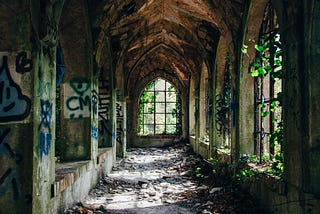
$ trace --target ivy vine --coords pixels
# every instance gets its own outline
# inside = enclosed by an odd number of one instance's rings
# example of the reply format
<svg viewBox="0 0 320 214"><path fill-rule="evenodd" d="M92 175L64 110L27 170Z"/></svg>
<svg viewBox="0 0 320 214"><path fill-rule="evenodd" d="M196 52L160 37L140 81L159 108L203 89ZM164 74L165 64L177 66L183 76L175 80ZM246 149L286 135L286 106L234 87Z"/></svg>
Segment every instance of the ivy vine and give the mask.
<svg viewBox="0 0 320 214"><path fill-rule="evenodd" d="M282 61L282 52L280 38L276 31L271 33L268 38L261 37L257 44L254 45L256 52L256 56L253 62L250 63L249 67L252 77L264 79L268 74L270 77L270 81L282 80L283 76ZM269 134L270 142L270 148L274 150L276 146L282 146L284 141L283 128L283 122L281 117L273 117L272 122L276 124L275 129L272 133ZM282 99L283 95L280 90L275 96L275 97L270 100L268 109L265 103L261 103L257 106L260 108L260 113L262 117L266 117L273 113L282 108ZM282 177L284 168L284 164L283 153L281 149L278 150L271 159L271 161L268 161L267 172ZM243 45L242 52L247 55L247 51L248 45Z"/></svg>
<svg viewBox="0 0 320 214"><path fill-rule="evenodd" d="M224 73L224 79L223 90L220 94L216 95L216 116L217 128L218 134L223 136L224 138L229 134L230 130L230 118L231 98L231 85L230 68L230 64L231 64L229 52L227 50L225 61L226 61Z"/></svg>

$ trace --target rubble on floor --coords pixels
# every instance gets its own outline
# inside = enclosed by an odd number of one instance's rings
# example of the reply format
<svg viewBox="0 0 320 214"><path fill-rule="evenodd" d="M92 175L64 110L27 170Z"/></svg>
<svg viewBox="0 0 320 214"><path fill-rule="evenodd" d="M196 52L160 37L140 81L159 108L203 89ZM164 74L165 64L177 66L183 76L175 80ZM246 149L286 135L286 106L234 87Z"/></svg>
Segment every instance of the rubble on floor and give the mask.
<svg viewBox="0 0 320 214"><path fill-rule="evenodd" d="M206 167L201 158L193 153L188 145L177 145L176 146L165 148L137 148L128 150L127 154L128 158L119 160L112 172L106 177L100 180L96 186L90 193L86 200L79 203L65 212L66 214L79 213L98 213L96 214L111 213L121 214L123 213L156 214L199 213L207 214L214 213L254 213L258 212L263 213L263 211L256 208L255 202L249 195L242 192L228 180L222 177L212 176L209 169L203 170L200 174L199 169Z"/></svg>

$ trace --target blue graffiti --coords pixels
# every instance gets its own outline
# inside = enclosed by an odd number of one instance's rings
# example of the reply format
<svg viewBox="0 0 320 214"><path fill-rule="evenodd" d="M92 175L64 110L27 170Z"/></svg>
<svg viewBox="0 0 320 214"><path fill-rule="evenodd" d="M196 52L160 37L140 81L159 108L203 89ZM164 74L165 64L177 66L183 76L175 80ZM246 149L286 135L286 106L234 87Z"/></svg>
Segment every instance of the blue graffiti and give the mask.
<svg viewBox="0 0 320 214"><path fill-rule="evenodd" d="M50 133L42 133L41 131L40 136L40 157L41 159L44 155L46 156L48 155L50 150L52 137Z"/></svg>
<svg viewBox="0 0 320 214"><path fill-rule="evenodd" d="M92 126L91 132L92 136L92 138L95 138L93 139L98 140L98 128L96 126Z"/></svg>
<svg viewBox="0 0 320 214"><path fill-rule="evenodd" d="M52 103L51 103L47 100L42 100L41 98L40 102L41 106L40 119L41 121L39 127L39 131L41 128L41 131L39 135L39 140L40 145L39 147L40 157L41 159L44 155L46 156L49 154L51 145L51 141L52 139L50 126L53 113L52 110Z"/></svg>
<svg viewBox="0 0 320 214"><path fill-rule="evenodd" d="M50 126L52 115L52 104L47 100L42 100L41 98L41 114L40 112L41 121L39 126L39 130L40 129L42 125L43 127L48 129L50 134Z"/></svg>
<svg viewBox="0 0 320 214"><path fill-rule="evenodd" d="M23 95L20 88L13 80L10 73L7 60L7 56L3 56L3 60L2 65L0 69L0 122L20 121L25 119L29 115L31 106L31 101L27 96Z"/></svg>

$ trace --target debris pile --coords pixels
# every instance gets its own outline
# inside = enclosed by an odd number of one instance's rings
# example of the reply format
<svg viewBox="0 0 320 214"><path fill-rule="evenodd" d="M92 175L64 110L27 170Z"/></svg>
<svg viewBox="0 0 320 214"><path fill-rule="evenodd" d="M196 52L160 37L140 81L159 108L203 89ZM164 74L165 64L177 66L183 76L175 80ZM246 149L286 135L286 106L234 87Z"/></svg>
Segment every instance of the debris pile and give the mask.
<svg viewBox="0 0 320 214"><path fill-rule="evenodd" d="M79 203L65 212L66 214L83 213L115 213L119 214L123 213L144 213L171 214L181 213L185 214L198 213L208 214L213 213L252 213L261 212L256 207L254 201L249 195L242 192L230 182L226 182L225 177L217 178L217 175L211 175L209 169L201 170L205 173L199 175L199 169L205 167L203 160L192 152L189 146L185 145L176 145L176 146L165 148L136 148L128 151L128 158L119 160L109 175L99 181L95 188L91 191L87 199Z"/></svg>

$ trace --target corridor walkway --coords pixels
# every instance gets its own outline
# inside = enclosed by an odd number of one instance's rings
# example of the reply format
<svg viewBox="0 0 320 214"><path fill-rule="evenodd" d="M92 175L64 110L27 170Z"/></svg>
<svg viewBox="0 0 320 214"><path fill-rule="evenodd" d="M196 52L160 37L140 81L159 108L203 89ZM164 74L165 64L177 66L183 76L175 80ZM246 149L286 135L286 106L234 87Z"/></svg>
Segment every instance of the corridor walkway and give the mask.
<svg viewBox="0 0 320 214"><path fill-rule="evenodd" d="M119 161L114 168L112 173L98 182L97 186L91 192L85 201L81 202L65 213L113 213L120 214L124 213L149 214L168 214L213 213L254 213L257 211L250 197L237 191L237 190L229 185L221 186L216 183L227 183L226 181L214 182L212 176L206 175L204 162L199 157L195 156L188 146L182 145L166 148L153 148L143 149L139 148L129 150L127 154L128 158Z"/></svg>

